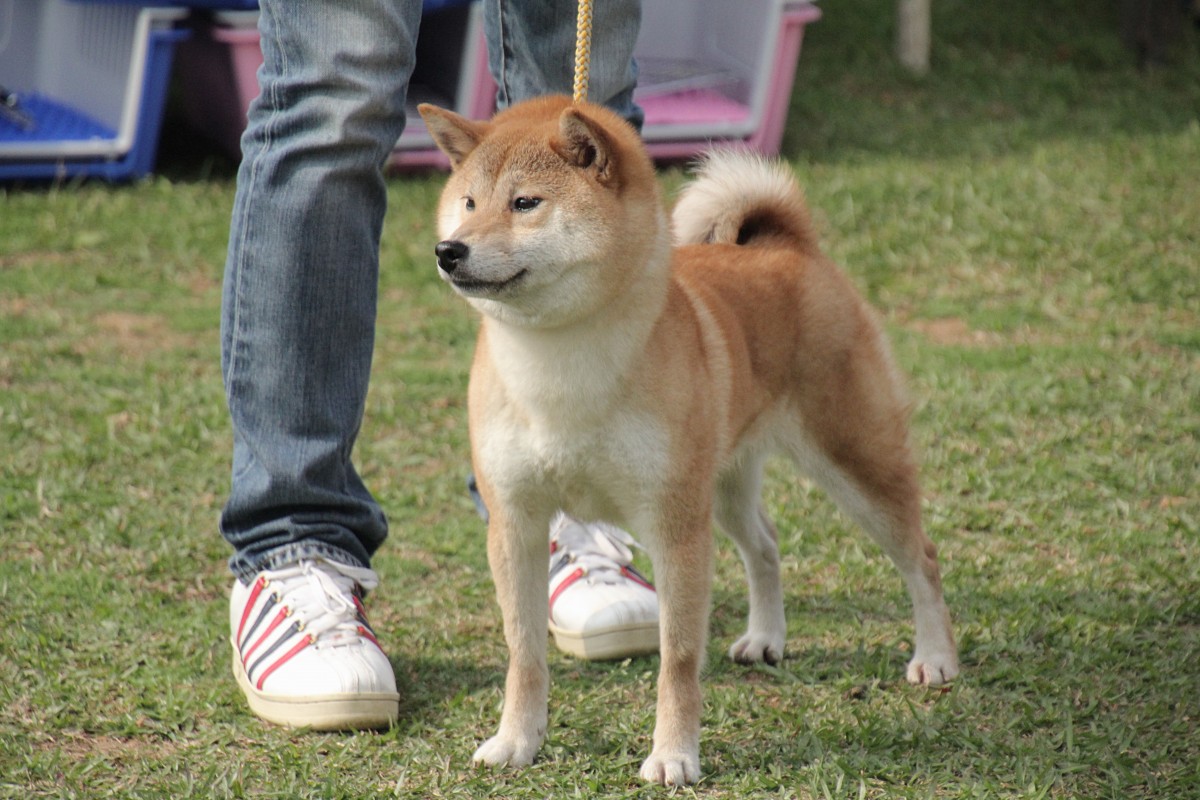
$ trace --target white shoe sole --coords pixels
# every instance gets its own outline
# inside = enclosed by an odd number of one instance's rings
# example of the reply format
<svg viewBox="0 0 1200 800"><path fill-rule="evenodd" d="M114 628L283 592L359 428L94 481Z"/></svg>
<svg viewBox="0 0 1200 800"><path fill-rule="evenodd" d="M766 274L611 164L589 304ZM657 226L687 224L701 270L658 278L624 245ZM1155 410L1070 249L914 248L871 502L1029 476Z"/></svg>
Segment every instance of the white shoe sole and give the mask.
<svg viewBox="0 0 1200 800"><path fill-rule="evenodd" d="M262 719L277 724L292 727L303 727L315 730L366 730L385 729L395 724L399 711L399 693L388 692L302 696L274 695L259 691L249 681L236 648L233 654L233 672L253 712Z"/></svg>
<svg viewBox="0 0 1200 800"><path fill-rule="evenodd" d="M657 623L640 623L586 632L573 631L560 628L551 623L550 630L559 649L576 657L587 660L613 660L658 652L659 647L659 629Z"/></svg>

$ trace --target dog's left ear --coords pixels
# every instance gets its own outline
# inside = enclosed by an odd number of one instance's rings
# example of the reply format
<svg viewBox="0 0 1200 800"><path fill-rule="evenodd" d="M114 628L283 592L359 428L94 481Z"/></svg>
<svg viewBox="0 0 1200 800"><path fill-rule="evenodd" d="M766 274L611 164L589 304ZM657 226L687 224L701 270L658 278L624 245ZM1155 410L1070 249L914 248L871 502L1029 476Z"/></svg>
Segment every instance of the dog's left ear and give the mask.
<svg viewBox="0 0 1200 800"><path fill-rule="evenodd" d="M569 163L583 169L592 171L599 182L608 185L616 181L613 141L601 125L590 119L575 106L564 109L559 118L559 138L551 143L554 150Z"/></svg>
<svg viewBox="0 0 1200 800"><path fill-rule="evenodd" d="M455 113L430 104L421 103L418 109L434 142L450 159L452 167L456 169L485 136L489 123L470 120Z"/></svg>

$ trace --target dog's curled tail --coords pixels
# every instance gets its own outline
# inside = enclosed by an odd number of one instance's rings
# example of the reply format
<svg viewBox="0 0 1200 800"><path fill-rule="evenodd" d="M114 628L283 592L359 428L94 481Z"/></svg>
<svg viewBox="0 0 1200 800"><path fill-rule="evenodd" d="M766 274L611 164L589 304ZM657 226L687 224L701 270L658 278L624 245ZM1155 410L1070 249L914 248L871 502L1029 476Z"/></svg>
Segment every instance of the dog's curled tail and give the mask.
<svg viewBox="0 0 1200 800"><path fill-rule="evenodd" d="M806 251L815 250L816 242L802 192L790 170L782 164L745 151L718 148L699 161L695 179L686 185L673 209L672 224L675 241L678 245L712 243L747 245L769 240Z"/></svg>

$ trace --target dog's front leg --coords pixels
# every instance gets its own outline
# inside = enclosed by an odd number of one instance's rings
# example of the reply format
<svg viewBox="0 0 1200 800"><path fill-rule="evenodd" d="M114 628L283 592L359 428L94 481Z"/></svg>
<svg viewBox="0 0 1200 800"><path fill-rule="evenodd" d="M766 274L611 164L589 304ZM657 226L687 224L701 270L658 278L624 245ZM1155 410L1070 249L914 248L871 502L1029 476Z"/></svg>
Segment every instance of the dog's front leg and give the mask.
<svg viewBox="0 0 1200 800"><path fill-rule="evenodd" d="M709 526L709 515L663 530L652 550L660 607L660 644L661 658L653 749L639 772L644 780L666 785L684 785L694 783L700 776L699 740L702 699L699 677L705 651L709 613L713 539Z"/></svg>
<svg viewBox="0 0 1200 800"><path fill-rule="evenodd" d="M516 519L496 508L491 515L488 530L488 557L502 614L509 657L503 709L497 734L482 744L474 754L475 764L526 766L531 763L544 738L547 723L548 677L546 654L548 627L548 514L544 520L528 518Z"/></svg>

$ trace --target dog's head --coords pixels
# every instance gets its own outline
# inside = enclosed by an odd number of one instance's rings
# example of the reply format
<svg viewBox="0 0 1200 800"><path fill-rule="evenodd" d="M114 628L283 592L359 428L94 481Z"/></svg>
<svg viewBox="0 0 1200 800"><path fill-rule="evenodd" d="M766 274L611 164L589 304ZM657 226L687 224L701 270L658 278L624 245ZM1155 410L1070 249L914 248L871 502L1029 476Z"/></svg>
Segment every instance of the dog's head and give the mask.
<svg viewBox="0 0 1200 800"><path fill-rule="evenodd" d="M439 204L438 229L442 240L436 247L440 276L485 315L524 327L556 327L588 316L643 278L646 269L665 269L668 235L653 166L635 130L616 114L600 106L572 103L570 98L555 96L524 102L499 113L489 122L474 121L426 103L418 108L436 144L451 160L452 170Z"/></svg>

